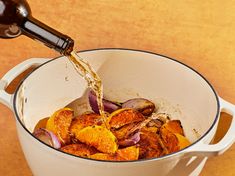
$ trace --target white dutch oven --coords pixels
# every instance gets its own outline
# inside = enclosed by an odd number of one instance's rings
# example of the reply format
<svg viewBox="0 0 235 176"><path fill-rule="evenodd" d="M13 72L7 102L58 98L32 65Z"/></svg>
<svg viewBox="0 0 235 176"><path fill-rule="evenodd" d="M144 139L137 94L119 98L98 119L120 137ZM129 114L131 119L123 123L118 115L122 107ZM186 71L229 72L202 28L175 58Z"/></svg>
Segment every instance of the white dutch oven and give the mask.
<svg viewBox="0 0 235 176"><path fill-rule="evenodd" d="M30 59L20 64L8 72L0 81L0 101L11 109L15 115L18 134L23 151L34 176L67 176L65 175L89 176L175 176L198 175L209 156L221 154L233 144L235 137L235 120L234 118L227 133L219 143L210 146L209 142L213 139L217 126L220 112L224 111L232 115L235 113L235 106L218 97L211 85L201 75L191 68L179 62L169 58L152 53L123 49L100 49L96 50L84 51L79 54L88 61L98 72L104 83L105 94L109 99L121 101L138 96L153 99L164 99L177 106L182 112L180 118L187 136L191 140L192 145L178 152L159 158L130 162L117 162L97 161L73 156L54 149L46 145L31 135L32 130L39 119L49 116L56 110L63 107L70 102L82 95L86 88L86 82L80 77L76 73L67 59L63 57L51 60L45 59ZM14 95L7 94L4 89L17 76L25 70L34 65L41 65L26 78L18 88ZM195 129L199 134L194 134ZM200 134L199 138L195 137Z"/></svg>

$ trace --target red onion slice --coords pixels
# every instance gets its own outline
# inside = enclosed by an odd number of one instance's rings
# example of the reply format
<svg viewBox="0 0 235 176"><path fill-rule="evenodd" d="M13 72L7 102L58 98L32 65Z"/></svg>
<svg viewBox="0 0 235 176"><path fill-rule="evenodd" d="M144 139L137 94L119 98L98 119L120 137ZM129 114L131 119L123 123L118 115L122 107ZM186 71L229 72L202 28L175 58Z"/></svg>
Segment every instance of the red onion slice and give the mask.
<svg viewBox="0 0 235 176"><path fill-rule="evenodd" d="M133 98L135 99L131 99L127 101L122 104L122 108L131 108L136 110L143 114L143 115L148 116L152 114L155 109L155 104L148 100L143 98Z"/></svg>
<svg viewBox="0 0 235 176"><path fill-rule="evenodd" d="M61 144L57 136L52 132L43 128L40 128L33 132L33 135L40 140L45 143L57 149L61 148Z"/></svg>
<svg viewBox="0 0 235 176"><path fill-rule="evenodd" d="M125 139L118 142L119 145L122 146L126 147L136 145L140 140L140 132L139 131L135 133L135 134L130 137Z"/></svg>
<svg viewBox="0 0 235 176"><path fill-rule="evenodd" d="M89 101L89 103L92 109L95 113L99 114L99 110L97 102L97 98L94 92L93 91L89 91L88 95ZM113 102L109 101L110 100L103 99L104 111L109 112L107 113L111 113L116 110L120 108L120 106L119 106Z"/></svg>

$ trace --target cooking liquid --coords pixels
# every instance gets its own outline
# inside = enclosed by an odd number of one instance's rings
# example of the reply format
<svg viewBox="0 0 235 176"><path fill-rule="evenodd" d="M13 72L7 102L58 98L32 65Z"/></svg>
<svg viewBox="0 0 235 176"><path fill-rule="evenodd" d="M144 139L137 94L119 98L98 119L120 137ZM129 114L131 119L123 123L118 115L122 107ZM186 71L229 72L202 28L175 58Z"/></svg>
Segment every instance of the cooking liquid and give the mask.
<svg viewBox="0 0 235 176"><path fill-rule="evenodd" d="M78 73L80 75L87 81L88 87L92 89L95 93L97 97L97 102L100 114L103 122L106 126L107 128L106 121L106 112L105 114L102 98L103 100L103 87L102 82L100 78L97 73L93 70L91 66L86 62L74 51L72 51L68 58L71 62L75 69Z"/></svg>

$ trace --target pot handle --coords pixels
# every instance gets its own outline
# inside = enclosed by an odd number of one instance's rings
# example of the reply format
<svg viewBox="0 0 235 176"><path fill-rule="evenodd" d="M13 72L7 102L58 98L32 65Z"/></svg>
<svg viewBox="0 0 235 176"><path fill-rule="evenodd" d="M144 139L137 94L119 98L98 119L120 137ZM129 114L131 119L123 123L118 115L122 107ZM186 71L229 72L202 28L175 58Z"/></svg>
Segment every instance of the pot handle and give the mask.
<svg viewBox="0 0 235 176"><path fill-rule="evenodd" d="M186 149L186 153L192 155L196 156L200 155L207 156L216 156L221 154L225 152L235 141L235 105L232 104L220 98L220 100L221 112L225 112L231 115L232 117L232 121L230 126L227 132L223 138L216 144L206 144L202 141L195 145Z"/></svg>
<svg viewBox="0 0 235 176"><path fill-rule="evenodd" d="M18 76L22 73L29 68L33 66L38 66L50 60L50 59L37 58L33 58L25 61L14 67L3 76L0 81L0 103L1 103L5 105L9 108L12 109L13 105L12 102L12 98L14 94L10 94L5 91L6 87Z"/></svg>

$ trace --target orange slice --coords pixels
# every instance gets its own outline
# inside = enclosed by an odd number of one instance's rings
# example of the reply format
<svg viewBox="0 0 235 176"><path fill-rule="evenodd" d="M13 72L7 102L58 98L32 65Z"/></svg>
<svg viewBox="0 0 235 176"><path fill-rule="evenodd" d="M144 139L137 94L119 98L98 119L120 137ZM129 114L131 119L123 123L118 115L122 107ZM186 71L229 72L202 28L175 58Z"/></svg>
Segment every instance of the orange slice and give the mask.
<svg viewBox="0 0 235 176"><path fill-rule="evenodd" d="M100 151L104 153L107 153L112 154L116 152L118 148L116 141L116 138L111 131L110 132L107 128L100 126L95 125L93 126L89 126L84 128L77 133L76 138L80 141L94 147Z"/></svg>

